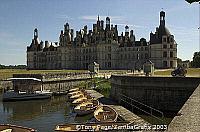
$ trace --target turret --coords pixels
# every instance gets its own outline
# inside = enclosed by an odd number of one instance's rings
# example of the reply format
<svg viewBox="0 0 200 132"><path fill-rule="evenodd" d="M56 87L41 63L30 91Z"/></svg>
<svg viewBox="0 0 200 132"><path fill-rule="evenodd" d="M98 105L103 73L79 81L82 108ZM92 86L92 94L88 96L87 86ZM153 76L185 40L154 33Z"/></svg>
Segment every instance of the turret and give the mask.
<svg viewBox="0 0 200 132"><path fill-rule="evenodd" d="M130 42L133 44L135 44L135 35L133 34L133 30L131 30L130 33Z"/></svg>
<svg viewBox="0 0 200 132"><path fill-rule="evenodd" d="M101 30L105 29L104 28L104 22L105 21L101 20Z"/></svg>
<svg viewBox="0 0 200 132"><path fill-rule="evenodd" d="M108 17L106 17L106 30L110 30L110 18Z"/></svg>
<svg viewBox="0 0 200 132"><path fill-rule="evenodd" d="M165 13L166 12L162 11L160 13L160 26L165 26Z"/></svg>
<svg viewBox="0 0 200 132"><path fill-rule="evenodd" d="M36 45L40 44L39 43L38 33L38 29L36 27L34 30L34 40L33 44Z"/></svg>
<svg viewBox="0 0 200 132"><path fill-rule="evenodd" d="M70 32L71 36L71 41L73 41L74 37L74 30L72 28Z"/></svg>
<svg viewBox="0 0 200 132"><path fill-rule="evenodd" d="M49 42L47 41L45 41L45 48L48 48L49 46Z"/></svg>
<svg viewBox="0 0 200 132"><path fill-rule="evenodd" d="M125 29L125 36L129 36L129 28L126 24Z"/></svg>
<svg viewBox="0 0 200 132"><path fill-rule="evenodd" d="M69 32L69 24L67 22L64 26L64 31L65 33Z"/></svg>
<svg viewBox="0 0 200 132"><path fill-rule="evenodd" d="M99 31L101 27L100 20L99 21L99 16L98 14L97 25L97 30Z"/></svg>
<svg viewBox="0 0 200 132"><path fill-rule="evenodd" d="M38 29L36 27L34 30L34 39L37 39L38 37Z"/></svg>
<svg viewBox="0 0 200 132"><path fill-rule="evenodd" d="M40 43L40 50L42 50L44 45L42 40Z"/></svg>

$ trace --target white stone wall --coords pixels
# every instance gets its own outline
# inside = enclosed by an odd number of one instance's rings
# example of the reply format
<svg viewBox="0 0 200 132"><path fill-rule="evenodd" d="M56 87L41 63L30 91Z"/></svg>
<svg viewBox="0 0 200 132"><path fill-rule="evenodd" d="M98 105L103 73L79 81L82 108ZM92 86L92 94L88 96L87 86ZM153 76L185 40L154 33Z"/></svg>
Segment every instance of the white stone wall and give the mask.
<svg viewBox="0 0 200 132"><path fill-rule="evenodd" d="M154 63L156 68L168 68L177 67L177 44L173 42L174 43L166 43L154 44L146 46L119 47L119 44L113 41L111 44L105 43L99 44L87 45L80 47L74 47L70 46L58 47L56 51L50 51L42 52L44 51L32 52L27 52L27 63L29 69L61 69L87 69L88 65L92 63L92 62L96 62L100 65L100 69L128 69L141 68L145 61L149 59ZM164 67L163 61L167 61L167 65L168 66ZM167 53L166 57L163 56L163 52ZM172 52L173 56L171 58L169 53ZM34 61L36 66L34 68ZM167 47L163 47L164 44ZM35 55L35 61L34 60Z"/></svg>

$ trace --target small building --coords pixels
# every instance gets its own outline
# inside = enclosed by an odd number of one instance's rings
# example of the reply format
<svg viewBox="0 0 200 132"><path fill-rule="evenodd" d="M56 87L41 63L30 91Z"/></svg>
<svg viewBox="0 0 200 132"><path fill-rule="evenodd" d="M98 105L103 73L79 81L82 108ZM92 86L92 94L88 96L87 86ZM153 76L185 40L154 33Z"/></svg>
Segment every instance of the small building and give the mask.
<svg viewBox="0 0 200 132"><path fill-rule="evenodd" d="M154 63L153 63L149 60L148 60L144 63L143 68L144 72L146 76L153 75L154 73Z"/></svg>
<svg viewBox="0 0 200 132"><path fill-rule="evenodd" d="M99 73L99 64L95 62L92 63L88 65L88 70L91 72L95 73Z"/></svg>
<svg viewBox="0 0 200 132"><path fill-rule="evenodd" d="M182 67L187 68L191 67L190 66L190 61L188 60L184 61L182 61Z"/></svg>

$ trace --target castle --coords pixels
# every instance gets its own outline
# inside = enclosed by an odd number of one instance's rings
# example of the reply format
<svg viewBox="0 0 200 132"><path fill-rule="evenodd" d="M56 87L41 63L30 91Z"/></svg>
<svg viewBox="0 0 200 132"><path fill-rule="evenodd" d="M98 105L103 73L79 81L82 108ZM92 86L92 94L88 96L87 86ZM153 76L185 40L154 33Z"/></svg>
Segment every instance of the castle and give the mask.
<svg viewBox="0 0 200 132"><path fill-rule="evenodd" d="M142 68L142 66L147 60L151 60L154 64L155 68L173 68L177 67L177 44L173 36L165 26L165 12L161 10L160 15L160 23L158 28L157 26L155 33L150 32L150 40L148 41L144 38L142 38L138 41L136 41L135 36L133 30L129 31L129 27L125 25L125 31L124 35L123 32L119 36L117 25L112 25L109 17L106 17L106 22L104 26L104 20L99 20L99 16L98 16L96 24L93 24L93 30L88 30L87 26L83 26L85 27L79 31L76 31L76 36L74 36L74 30L70 28L69 24L67 22L64 26L64 32L62 29L59 38L59 42L51 43L47 41L39 41L37 28L34 31L34 37L31 44L27 48L27 65L28 69L88 69L88 65L94 62L96 62L100 65L100 69L135 69Z"/></svg>

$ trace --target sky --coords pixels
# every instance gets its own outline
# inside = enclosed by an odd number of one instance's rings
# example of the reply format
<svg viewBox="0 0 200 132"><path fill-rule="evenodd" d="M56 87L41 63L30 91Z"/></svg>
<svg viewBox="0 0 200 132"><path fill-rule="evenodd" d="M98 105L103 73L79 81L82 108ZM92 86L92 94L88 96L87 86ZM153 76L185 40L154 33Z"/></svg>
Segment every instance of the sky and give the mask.
<svg viewBox="0 0 200 132"><path fill-rule="evenodd" d="M149 41L149 36L150 32L155 32L155 28L159 26L159 14L162 10L166 12L166 26L175 37L175 39L178 45L178 57L184 60L192 60L193 54L194 52L199 51L199 29L198 31L199 23L199 7L198 3L189 4L184 0L1 0L0 3L0 64L11 65L26 64L26 49L30 44L33 37L33 32L34 28L38 28L39 34L39 39L44 41L47 40L53 42L58 42L60 31L64 29L64 24L68 22L71 29L72 27L75 31L82 29L86 24L90 30L92 26L96 21L99 14L101 19L105 21L105 17L108 16L111 18L111 24L117 24L118 26L119 36L123 30L123 33L125 25L128 25L130 30L133 30L137 40L143 37Z"/></svg>

